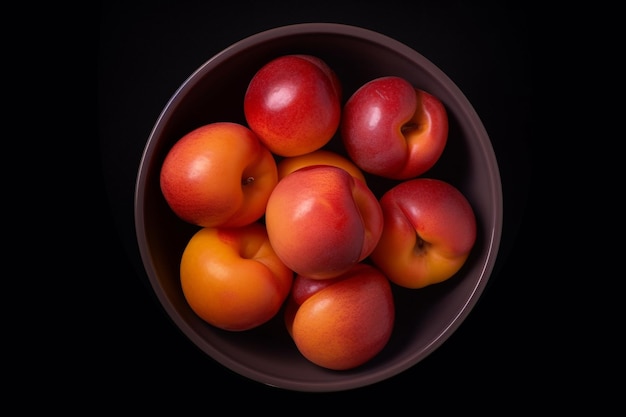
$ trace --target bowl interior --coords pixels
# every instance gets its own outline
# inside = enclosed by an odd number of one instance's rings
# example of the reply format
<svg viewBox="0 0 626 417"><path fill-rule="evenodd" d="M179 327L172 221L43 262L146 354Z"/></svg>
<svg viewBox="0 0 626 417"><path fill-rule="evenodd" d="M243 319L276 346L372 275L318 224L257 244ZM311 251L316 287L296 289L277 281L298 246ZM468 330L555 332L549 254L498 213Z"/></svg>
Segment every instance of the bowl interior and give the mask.
<svg viewBox="0 0 626 417"><path fill-rule="evenodd" d="M463 321L480 296L492 271L500 241L502 222L502 194L498 167L489 138L478 116L464 95L447 76L419 53L384 35L361 28L343 25L310 23L276 28L244 39L211 58L190 76L174 94L159 117L147 142L139 169L136 186L135 217L139 248L151 285L166 311L191 341L214 359L235 372L264 384L300 391L335 391L365 386L393 376L416 364L442 344ZM230 121L244 124L243 99L248 83L257 70L274 57L293 53L313 54L323 59L339 74L344 90L344 101L362 84L379 76L398 75L440 98L448 110L450 126L448 144L436 166L422 176L444 179L461 190L473 206L479 223L477 241L464 267L450 280L419 290L408 290L393 286L397 311L394 332L386 348L371 361L353 370L337 372L318 367L301 356L285 330L280 314L267 324L250 331L235 333L214 328L197 317L186 303L179 282L179 264L185 245L197 228L178 219L168 207L159 189L159 171L166 154L173 144L187 132L201 125L218 121ZM378 197L394 183L368 176L368 183ZM337 135L325 148L345 154Z"/></svg>

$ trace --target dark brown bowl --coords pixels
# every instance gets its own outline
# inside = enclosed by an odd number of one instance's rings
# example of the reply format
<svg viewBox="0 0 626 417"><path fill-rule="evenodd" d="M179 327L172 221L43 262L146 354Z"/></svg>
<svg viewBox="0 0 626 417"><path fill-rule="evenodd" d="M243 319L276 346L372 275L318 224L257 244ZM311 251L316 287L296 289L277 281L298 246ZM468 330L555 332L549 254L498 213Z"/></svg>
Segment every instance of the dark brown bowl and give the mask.
<svg viewBox="0 0 626 417"><path fill-rule="evenodd" d="M223 366L260 383L289 390L318 392L347 390L373 384L396 375L420 362L446 341L465 319L483 292L494 266L500 243L503 217L503 202L499 169L489 137L478 115L459 88L440 70L423 56L401 43L384 35L358 27L325 23L307 23L281 27L256 34L234 44L208 60L189 77L174 94L161 113L147 142L138 172L135 196L136 233L142 260L151 284L162 305L174 322L195 345ZM228 332L213 327L196 316L184 299L179 280L179 264L185 245L197 228L182 221L167 206L159 187L159 171L167 151L184 134L203 124L219 121L231 121L245 124L242 102L249 80L258 69L274 57L292 53L305 53L321 57L336 71L342 82L345 100L362 84L379 76L394 75L404 77L416 86L438 96L447 108L450 124L448 144L438 163L423 176L446 180L461 190L473 206L478 222L477 241L464 267L450 280L419 290L410 290L393 286L397 312L393 335L384 350L369 362L355 369L339 372L322 368L308 361L300 354L287 333L281 316L260 327L246 332ZM367 182L379 197L389 187L390 183L370 177ZM337 135L327 147L342 153Z"/></svg>

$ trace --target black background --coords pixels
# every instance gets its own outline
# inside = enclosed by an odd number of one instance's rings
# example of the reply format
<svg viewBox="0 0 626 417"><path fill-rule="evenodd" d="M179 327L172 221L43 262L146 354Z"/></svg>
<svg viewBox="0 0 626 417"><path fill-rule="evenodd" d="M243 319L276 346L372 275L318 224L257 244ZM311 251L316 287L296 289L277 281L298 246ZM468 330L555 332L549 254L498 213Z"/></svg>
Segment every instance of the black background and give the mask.
<svg viewBox="0 0 626 417"><path fill-rule="evenodd" d="M102 249L97 260L109 309L98 337L105 350L103 364L110 381L110 400L134 401L146 405L171 403L199 407L208 413L228 397L229 411L243 410L246 405L290 410L285 401L300 400L299 411L318 405L323 408L327 399L354 405L391 404L420 411L416 405L437 405L442 412L467 396L492 397L516 396L520 393L510 387L527 373L527 336L532 330L520 312L528 309L524 295L533 266L527 250L532 233L530 223L533 164L530 99L531 93L530 6L497 4L482 7L464 2L387 1L376 3L354 1L270 2L135 1L131 2L106 1L99 4L98 85L98 131L96 168L104 190L96 203L106 209L98 230ZM500 166L503 188L505 214L501 249L496 266L485 292L465 322L438 350L412 368L392 378L370 386L344 392L315 394L292 392L263 385L235 374L200 351L170 320L152 292L144 272L135 239L133 212L134 184L144 146L158 116L178 87L204 62L233 43L258 32L283 25L307 22L334 22L364 27L390 36L416 50L444 71L463 91L480 116L491 139ZM468 404L470 409L481 410L479 404Z"/></svg>

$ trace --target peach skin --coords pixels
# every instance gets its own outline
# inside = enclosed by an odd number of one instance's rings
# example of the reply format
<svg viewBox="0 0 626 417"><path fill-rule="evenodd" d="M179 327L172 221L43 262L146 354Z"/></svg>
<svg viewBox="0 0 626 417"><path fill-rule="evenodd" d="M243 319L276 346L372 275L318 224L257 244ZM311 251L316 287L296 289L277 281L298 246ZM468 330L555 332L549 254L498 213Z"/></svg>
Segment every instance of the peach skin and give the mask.
<svg viewBox="0 0 626 417"><path fill-rule="evenodd" d="M266 323L278 313L290 291L294 274L277 256L270 244L264 226L258 222L235 228L203 228L193 235L183 253L180 266L180 277L183 293L189 305L196 314L208 323L223 330L236 331L248 330Z"/></svg>
<svg viewBox="0 0 626 417"><path fill-rule="evenodd" d="M418 178L402 182L390 189L381 197L380 202L384 217L384 228L377 246L370 257L374 264L393 282L403 287L417 289L449 279L464 265L476 240L477 227L474 212L468 200L457 188L446 182L438 179Z"/></svg>
<svg viewBox="0 0 626 417"><path fill-rule="evenodd" d="M297 275L285 309L284 318L287 329L298 349L307 359L319 366L335 370L347 370L362 365L377 355L386 345L391 336L395 320L395 304L389 280L377 268L360 262L343 274L335 278L324 280L312 279Z"/></svg>
<svg viewBox="0 0 626 417"><path fill-rule="evenodd" d="M161 168L160 177L160 186L165 199L172 210L182 219L190 223L205 227L234 227L249 224L263 217L267 200L277 181L277 169L274 157L251 130L241 124L226 122L217 122L202 126L186 134L174 144L166 156Z"/></svg>
<svg viewBox="0 0 626 417"><path fill-rule="evenodd" d="M442 102L436 97L422 90L414 88L407 80L393 75L372 80L360 87L348 100L344 106L340 131L345 148L351 160L364 171L387 178L402 180L416 177L424 173L438 161L447 143L448 131L448 119L446 110Z"/></svg>
<svg viewBox="0 0 626 417"><path fill-rule="evenodd" d="M341 87L337 74L321 59L312 55L296 54L277 57L266 64L255 73L246 90L243 103L245 117L249 127L258 135L260 139L274 154L282 156L294 156L307 153L323 147L333 137L339 126L341 114Z"/></svg>
<svg viewBox="0 0 626 417"><path fill-rule="evenodd" d="M270 195L266 209L265 222L270 242L277 254L288 267L297 273L311 278L324 279L340 275L368 256L375 247L382 232L382 212L377 198L363 181L357 179L343 169L335 166L315 165L298 169L280 180Z"/></svg>
<svg viewBox="0 0 626 417"><path fill-rule="evenodd" d="M335 152L324 149L320 149L309 153L297 156L284 158L277 163L278 176L278 180L282 179L286 175L302 167L314 165L328 165L340 167L347 171L356 178L366 183L366 179L360 169L349 159Z"/></svg>

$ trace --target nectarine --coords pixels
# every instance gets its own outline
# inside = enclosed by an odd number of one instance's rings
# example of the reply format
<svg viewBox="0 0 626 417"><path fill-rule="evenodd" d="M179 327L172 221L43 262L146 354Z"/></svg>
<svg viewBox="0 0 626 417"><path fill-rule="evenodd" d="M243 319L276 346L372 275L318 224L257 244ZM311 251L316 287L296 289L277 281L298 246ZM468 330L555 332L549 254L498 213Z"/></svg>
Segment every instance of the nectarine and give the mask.
<svg viewBox="0 0 626 417"><path fill-rule="evenodd" d="M475 242L477 230L476 220L472 207L466 197L457 188L442 180L427 178L418 178L402 182L390 189L381 197L380 202L384 217L384 228L380 239L370 258L391 281L403 287L417 289L449 279L463 266Z"/></svg>
<svg viewBox="0 0 626 417"><path fill-rule="evenodd" d="M262 142L275 154L282 156L292 156L304 154L320 148L330 141L337 130L340 122L342 89L338 78L334 71L319 57L303 54L292 54L278 57L265 64L255 73L246 90L243 103L245 117L249 127L257 134Z"/></svg>
<svg viewBox="0 0 626 417"><path fill-rule="evenodd" d="M293 281L294 274L276 255L268 240L266 230L261 223L253 223L248 225L235 228L202 228L192 236L183 253L180 266L180 277L183 293L189 305L196 314L208 323L224 330L235 331L249 330L265 323L277 314L288 295Z"/></svg>
<svg viewBox="0 0 626 417"><path fill-rule="evenodd" d="M265 222L270 241L277 254L287 266L295 272L308 277L320 279L331 278L349 270L353 265L367 257L374 248L382 232L382 212L376 197L364 182L354 177L342 168L326 165L314 165L301 168L287 175L279 181L269 197L266 209Z"/></svg>
<svg viewBox="0 0 626 417"><path fill-rule="evenodd" d="M268 198L277 182L277 169L274 157L250 129L240 124L228 122L215 122L197 128L181 137L168 152L161 167L160 178L160 187L169 206L180 218L190 223L205 227L234 227L249 224L259 219L263 216Z"/></svg>
<svg viewBox="0 0 626 417"><path fill-rule="evenodd" d="M349 159L335 152L324 149L321 149L302 155L284 158L277 163L278 176L278 180L282 179L286 175L302 167L314 165L329 165L339 167L347 171L356 178L366 182L366 179L361 170Z"/></svg>
<svg viewBox="0 0 626 417"><path fill-rule="evenodd" d="M287 329L298 349L308 360L320 366L335 370L345 370L357 367L372 359L385 347L391 336L395 320L395 306L390 281L377 268L360 262L343 274L333 279L319 280L297 275L285 309L284 318Z"/></svg>
<svg viewBox="0 0 626 417"><path fill-rule="evenodd" d="M340 130L343 143L352 161L364 171L387 178L402 180L419 176L434 166L442 154L447 142L448 132L448 119L446 110L442 102L432 94L416 88L403 78L395 76L387 76L371 80L357 89L344 105Z"/></svg>

